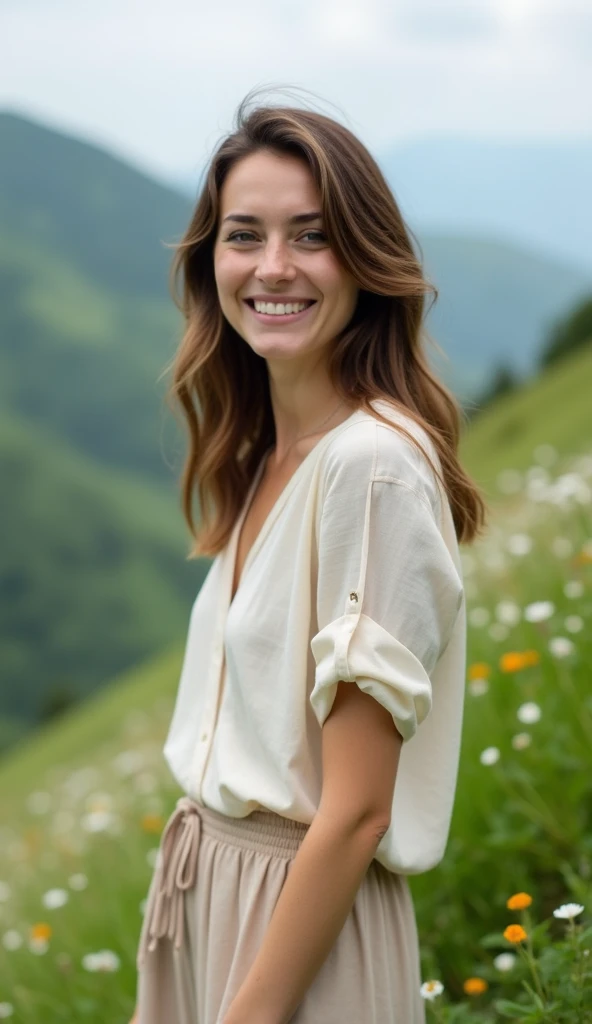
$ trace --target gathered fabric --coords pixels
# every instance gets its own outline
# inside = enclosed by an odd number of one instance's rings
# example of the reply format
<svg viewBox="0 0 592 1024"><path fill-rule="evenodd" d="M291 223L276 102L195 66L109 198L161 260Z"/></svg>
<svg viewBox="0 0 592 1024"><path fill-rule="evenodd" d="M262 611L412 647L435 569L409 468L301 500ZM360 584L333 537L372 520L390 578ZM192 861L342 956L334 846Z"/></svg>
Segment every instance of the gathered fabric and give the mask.
<svg viewBox="0 0 592 1024"><path fill-rule="evenodd" d="M201 833L201 821L199 805L189 797L183 796L177 802L175 811L169 820L163 833L155 870L155 876L146 907L138 952L137 965L139 969L144 964L146 952L153 952L159 940L165 936L174 942L175 948L179 949L183 943L184 923L184 892L195 885Z"/></svg>

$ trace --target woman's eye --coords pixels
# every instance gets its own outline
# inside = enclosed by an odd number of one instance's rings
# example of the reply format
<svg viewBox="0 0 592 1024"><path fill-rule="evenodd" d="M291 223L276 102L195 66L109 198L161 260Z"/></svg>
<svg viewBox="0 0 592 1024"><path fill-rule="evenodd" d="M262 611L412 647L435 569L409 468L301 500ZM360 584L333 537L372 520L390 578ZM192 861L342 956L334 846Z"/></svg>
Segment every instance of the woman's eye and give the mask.
<svg viewBox="0 0 592 1024"><path fill-rule="evenodd" d="M233 233L227 237L226 241L250 241L254 238L252 232L244 231L238 231Z"/></svg>
<svg viewBox="0 0 592 1024"><path fill-rule="evenodd" d="M312 236L311 240L314 242L326 242L326 237L323 232L317 230L313 230L305 233L302 237L306 238Z"/></svg>

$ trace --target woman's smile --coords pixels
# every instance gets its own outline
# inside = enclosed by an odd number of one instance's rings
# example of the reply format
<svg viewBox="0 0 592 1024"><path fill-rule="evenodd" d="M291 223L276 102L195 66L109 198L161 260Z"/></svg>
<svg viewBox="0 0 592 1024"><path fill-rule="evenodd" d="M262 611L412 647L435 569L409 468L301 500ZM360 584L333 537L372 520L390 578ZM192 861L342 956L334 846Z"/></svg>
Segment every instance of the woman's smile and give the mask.
<svg viewBox="0 0 592 1024"><path fill-rule="evenodd" d="M316 300L305 299L305 300L283 298L281 302L279 299L253 297L242 300L259 323L275 326L287 325L304 319L316 304Z"/></svg>

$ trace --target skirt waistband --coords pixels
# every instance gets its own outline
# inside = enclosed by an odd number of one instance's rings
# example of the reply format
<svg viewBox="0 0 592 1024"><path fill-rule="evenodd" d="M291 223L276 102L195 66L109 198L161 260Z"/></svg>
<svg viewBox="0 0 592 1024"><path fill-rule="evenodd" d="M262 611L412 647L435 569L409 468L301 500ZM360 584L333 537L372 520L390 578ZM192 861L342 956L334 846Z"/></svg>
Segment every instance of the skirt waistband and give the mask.
<svg viewBox="0 0 592 1024"><path fill-rule="evenodd" d="M175 947L179 949L183 941L184 923L183 891L195 885L200 842L203 835L222 840L245 849L259 850L279 857L292 857L297 851L310 826L268 811L255 811L243 818L234 818L220 813L199 803L186 795L179 799L163 831L141 932L137 961L138 968L142 967L147 953L154 951L160 938L174 939Z"/></svg>

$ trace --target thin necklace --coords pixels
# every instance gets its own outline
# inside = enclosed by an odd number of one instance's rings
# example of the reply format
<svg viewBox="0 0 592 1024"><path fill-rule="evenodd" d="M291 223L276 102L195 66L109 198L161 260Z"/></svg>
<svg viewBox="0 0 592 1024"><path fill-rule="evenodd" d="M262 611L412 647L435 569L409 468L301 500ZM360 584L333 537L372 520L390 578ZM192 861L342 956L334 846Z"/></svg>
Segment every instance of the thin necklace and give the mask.
<svg viewBox="0 0 592 1024"><path fill-rule="evenodd" d="M345 403L342 399L337 406L322 422L316 429L298 437L292 442L290 444L286 450L284 457L298 441L317 434L322 428L335 414Z"/></svg>

